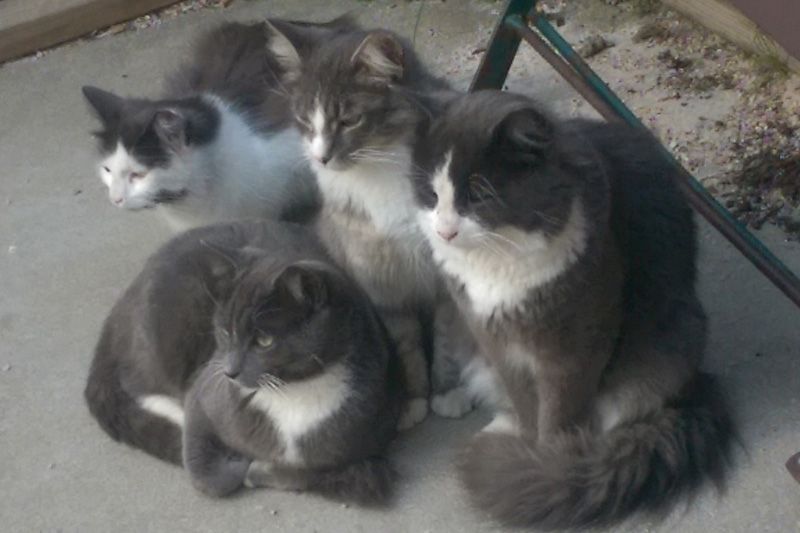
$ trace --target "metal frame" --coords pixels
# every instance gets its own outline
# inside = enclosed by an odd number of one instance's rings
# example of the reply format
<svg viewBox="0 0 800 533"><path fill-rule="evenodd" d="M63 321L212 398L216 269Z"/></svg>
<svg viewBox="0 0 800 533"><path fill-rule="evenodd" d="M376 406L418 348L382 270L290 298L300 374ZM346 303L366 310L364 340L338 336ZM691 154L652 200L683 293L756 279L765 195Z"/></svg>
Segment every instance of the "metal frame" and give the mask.
<svg viewBox="0 0 800 533"><path fill-rule="evenodd" d="M619 98L583 60L546 19L534 11L536 0L509 0L491 38L478 70L470 86L470 91L502 88L521 40L526 41L608 121L623 121L636 128L641 128L646 135L653 135ZM658 143L662 148L662 153L675 167L678 186L682 190L691 206L700 214L745 256L764 275L796 305L800 308L800 280L759 240L741 224L707 192L700 182L679 163L668 150Z"/></svg>

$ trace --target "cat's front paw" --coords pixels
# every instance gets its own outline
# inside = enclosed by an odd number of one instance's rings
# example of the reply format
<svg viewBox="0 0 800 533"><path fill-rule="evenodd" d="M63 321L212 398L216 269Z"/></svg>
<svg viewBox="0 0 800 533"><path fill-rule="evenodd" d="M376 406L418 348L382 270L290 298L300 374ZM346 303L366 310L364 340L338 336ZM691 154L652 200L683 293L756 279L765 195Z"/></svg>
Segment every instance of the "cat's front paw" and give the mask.
<svg viewBox="0 0 800 533"><path fill-rule="evenodd" d="M473 410L474 406L472 399L467 391L464 387L456 387L441 394L435 395L432 400L431 405L432 410L439 416L447 418L460 418Z"/></svg>
<svg viewBox="0 0 800 533"><path fill-rule="evenodd" d="M294 471L276 468L272 463L261 461L253 461L248 468L244 481L244 486L248 488L268 488L286 491L299 491L305 489L304 477L301 471Z"/></svg>
<svg viewBox="0 0 800 533"><path fill-rule="evenodd" d="M273 473L273 467L271 463L260 461L253 461L249 466L245 475L243 484L247 489L267 487L276 488L275 483L276 479Z"/></svg>
<svg viewBox="0 0 800 533"><path fill-rule="evenodd" d="M412 398L406 404L400 417L397 427L399 431L405 431L411 428L421 422L426 418L428 411L428 401L424 398Z"/></svg>
<svg viewBox="0 0 800 533"><path fill-rule="evenodd" d="M513 435L519 435L520 433L519 425L515 417L511 413L501 412L495 415L491 422L482 428L481 432L488 433L499 433Z"/></svg>

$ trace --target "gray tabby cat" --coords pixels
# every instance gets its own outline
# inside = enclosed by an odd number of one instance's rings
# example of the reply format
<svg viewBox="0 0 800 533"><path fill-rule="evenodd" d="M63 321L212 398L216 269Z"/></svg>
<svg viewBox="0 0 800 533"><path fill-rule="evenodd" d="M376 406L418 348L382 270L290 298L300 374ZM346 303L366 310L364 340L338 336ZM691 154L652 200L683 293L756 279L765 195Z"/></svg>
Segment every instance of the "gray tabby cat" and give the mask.
<svg viewBox="0 0 800 533"><path fill-rule="evenodd" d="M308 50L299 49L293 39L272 25L270 51L280 62L286 73L286 83L292 96L292 106L305 151L316 177L323 199L322 211L316 222L317 232L335 260L364 287L377 306L395 341L406 370L411 399L401 421L401 428L408 428L426 417L429 386L427 364L423 350L419 312L432 317L434 308L440 300L438 279L423 237L416 222L412 187L409 178L413 173L412 146L418 134L429 121L429 110L450 96L447 84L429 74L418 61L409 45L389 31L351 32L333 37L324 46Z"/></svg>
<svg viewBox="0 0 800 533"><path fill-rule="evenodd" d="M256 217L302 219L316 204L316 192L312 174L303 159L299 136L291 124L291 114L282 80L283 72L279 64L267 51L268 36L264 23L250 24L226 23L201 37L194 50L194 58L173 76L164 99L124 98L94 87L84 87L83 92L102 126L97 135L101 157L97 172L107 187L112 204L130 210L156 208L176 230L217 222ZM356 26L346 17L324 24L315 24L272 21L308 49L336 33L356 30Z"/></svg>
<svg viewBox="0 0 800 533"><path fill-rule="evenodd" d="M291 258L261 260L241 276L230 299L216 312L217 352L187 396L184 442L184 463L198 489L215 496L224 496L243 486L315 492L331 498L367 505L385 504L390 494L393 471L382 454L395 434L402 398L399 368L389 337L365 294L319 253L318 258L296 261Z"/></svg>
<svg viewBox="0 0 800 533"><path fill-rule="evenodd" d="M250 300L250 293L244 289L272 283L271 269L278 259L289 263L307 260L326 261L326 254L308 230L297 225L265 221L228 224L198 228L175 237L149 258L142 271L118 301L105 321L92 363L85 391L85 397L91 413L109 436L164 460L180 464L182 460L182 430L185 418L183 406L186 393L217 347L213 318L219 306L230 302L231 295L235 293L242 303ZM345 354L357 344L363 359L369 351L375 358L373 365L385 365L387 349L381 331L370 320L354 327L353 338L332 346L319 355L335 359L337 347ZM355 317L371 317L369 307L358 310L352 294L348 302ZM372 384L362 384L354 373L349 384L371 392ZM379 381L375 368L366 365L362 375ZM310 331L306 340L313 340L328 330ZM339 324L345 336L351 323ZM308 419L298 416L296 423L305 423ZM303 337L297 335L292 339L299 342Z"/></svg>
<svg viewBox="0 0 800 533"><path fill-rule="evenodd" d="M706 318L695 292L696 241L692 213L673 183L673 171L648 136L623 126L581 121L558 124L525 97L488 90L461 97L437 121L416 152L416 160L426 177L416 181L421 223L453 293L510 398L514 417L499 418L472 441L463 457L462 477L476 504L509 525L554 529L611 525L635 511L663 511L708 480L722 483L731 451L733 425L714 379L698 370L706 342Z"/></svg>

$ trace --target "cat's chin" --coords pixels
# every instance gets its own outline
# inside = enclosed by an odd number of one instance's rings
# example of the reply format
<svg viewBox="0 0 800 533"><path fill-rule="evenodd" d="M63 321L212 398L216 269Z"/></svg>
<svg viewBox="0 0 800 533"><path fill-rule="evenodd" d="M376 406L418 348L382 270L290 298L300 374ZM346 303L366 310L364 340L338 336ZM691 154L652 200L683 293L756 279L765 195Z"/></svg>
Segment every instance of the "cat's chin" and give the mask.
<svg viewBox="0 0 800 533"><path fill-rule="evenodd" d="M317 173L321 172L334 173L340 172L338 173L346 172L354 166L354 162L343 161L337 158L328 162L325 166L316 160L312 160L312 169Z"/></svg>

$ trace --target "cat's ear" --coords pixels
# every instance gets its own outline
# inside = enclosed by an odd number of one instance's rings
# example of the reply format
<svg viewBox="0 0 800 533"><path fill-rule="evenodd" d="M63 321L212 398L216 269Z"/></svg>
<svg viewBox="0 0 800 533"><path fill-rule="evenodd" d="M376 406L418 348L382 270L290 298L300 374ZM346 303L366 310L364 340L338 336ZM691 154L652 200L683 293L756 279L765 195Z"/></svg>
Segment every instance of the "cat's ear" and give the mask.
<svg viewBox="0 0 800 533"><path fill-rule="evenodd" d="M369 83L387 85L398 81L402 78L404 71L404 51L402 43L391 33L379 30L371 32L362 40L351 58L351 62L357 69L357 76Z"/></svg>
<svg viewBox="0 0 800 533"><path fill-rule="evenodd" d="M265 21L267 37L267 47L268 51L275 59L284 71L283 78L288 81L293 81L299 77L302 64L301 58L296 47L285 34L269 21Z"/></svg>
<svg viewBox="0 0 800 533"><path fill-rule="evenodd" d="M320 270L306 265L295 264L286 268L277 278L274 286L276 291L289 298L302 306L317 309L324 307L329 299L329 293L324 273Z"/></svg>
<svg viewBox="0 0 800 533"><path fill-rule="evenodd" d="M105 124L117 121L120 116L122 107L125 100L121 97L93 86L83 86L82 91L86 99L99 119Z"/></svg>
<svg viewBox="0 0 800 533"><path fill-rule="evenodd" d="M179 109L160 109L156 111L153 117L153 128L160 141L176 154L182 152L187 146L186 132L187 126L187 119Z"/></svg>
<svg viewBox="0 0 800 533"><path fill-rule="evenodd" d="M499 124L496 131L496 136L502 146L518 154L540 157L552 143L554 132L554 124L547 116L534 108L529 107L512 111L505 116Z"/></svg>
<svg viewBox="0 0 800 533"><path fill-rule="evenodd" d="M208 254L203 261L207 266L209 274L216 284L223 286L227 286L232 283L238 272L244 269L262 253L259 249L247 247L239 248L229 247L216 243L211 243L204 239L200 239L199 244L208 250Z"/></svg>

